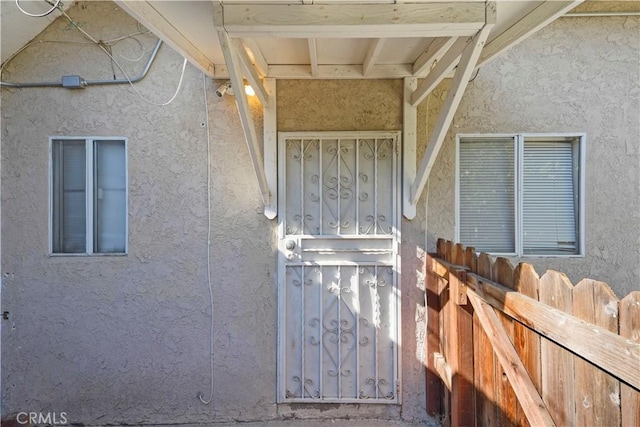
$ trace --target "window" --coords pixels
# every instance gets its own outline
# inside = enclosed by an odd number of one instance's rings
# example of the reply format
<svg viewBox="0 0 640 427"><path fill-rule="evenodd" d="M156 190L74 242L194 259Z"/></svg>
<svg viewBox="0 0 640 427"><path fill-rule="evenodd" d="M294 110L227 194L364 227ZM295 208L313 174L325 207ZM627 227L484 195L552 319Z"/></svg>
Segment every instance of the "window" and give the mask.
<svg viewBox="0 0 640 427"><path fill-rule="evenodd" d="M457 239L462 243L488 253L522 255L580 255L584 253L584 135L519 135L475 136L459 135L457 139Z"/></svg>
<svg viewBox="0 0 640 427"><path fill-rule="evenodd" d="M97 139L61 138L51 138L51 254L93 254L126 253L127 235L127 186L126 143L124 139L101 138Z"/></svg>

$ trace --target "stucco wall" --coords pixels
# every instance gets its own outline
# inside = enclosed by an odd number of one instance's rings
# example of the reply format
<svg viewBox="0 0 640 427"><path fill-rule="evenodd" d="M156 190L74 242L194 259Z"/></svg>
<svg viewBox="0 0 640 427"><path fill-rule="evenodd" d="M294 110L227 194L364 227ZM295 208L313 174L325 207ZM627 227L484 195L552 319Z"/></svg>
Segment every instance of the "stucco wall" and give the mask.
<svg viewBox="0 0 640 427"><path fill-rule="evenodd" d="M640 277L640 190L638 102L638 18L592 18L560 21L484 68L471 84L429 182L429 201L423 193L416 220L402 222L402 306L403 312L402 405L276 405L276 222L265 219L233 98L212 97L215 83L206 78L211 140L211 273L214 296L214 404L203 406L196 396L209 391L209 291L207 285L207 172L206 123L202 73L187 65L183 86L175 101L165 108L147 104L127 86L91 87L82 90L34 89L2 90L2 309L11 313L2 326L2 414L24 410L68 412L69 421L90 424L127 423L200 423L231 420L263 420L287 417L372 417L427 421L424 411L422 265L425 247L434 248L434 236L454 237L454 137L456 132L587 132L587 256L583 259L533 260L538 269L553 267L569 273L574 282L584 275L609 282L620 293L637 288ZM48 252L48 139L50 135L127 137L129 166L129 255L110 257L49 257ZM278 81L278 130L401 130L401 81ZM31 48L8 65L4 78L9 81L58 80L62 74L79 74L88 79L108 78L112 73L109 59L94 46L44 43ZM135 22L111 3L90 2L74 7L68 12L91 34L105 40L138 31ZM161 103L171 97L180 76L182 58L164 45L147 78L135 87L147 97ZM445 82L419 106L419 155L446 93ZM137 73L142 63L126 61L139 55L138 45L129 38L114 47L114 53L132 75ZM39 39L86 41L66 21L57 20ZM258 103L252 105L259 131L261 117ZM154 38L139 36L149 52Z"/></svg>
<svg viewBox="0 0 640 427"><path fill-rule="evenodd" d="M211 127L212 199L211 274L215 297L215 389L212 407L200 404L197 393L209 394L209 294L206 278L207 210L207 157L202 74L188 65L183 86L176 100L166 108L149 105L125 86L90 87L83 90L45 89L2 90L3 223L3 309L11 312L2 329L3 413L25 410L66 411L70 421L92 424L121 423L172 423L238 419L267 419L275 416L275 307L273 225L259 211L260 201L233 98L213 98L214 82L207 78ZM109 257L48 257L48 139L50 135L124 136L128 138L129 182L129 255ZM77 73L86 78L108 78L111 72L108 58L93 46L46 43L22 54L9 66L5 78L10 81L58 80L61 74ZM136 23L112 3L91 3L72 8L69 13L89 32L102 40L136 32ZM182 57L163 45L148 77L135 87L147 97L159 103L170 99L180 76ZM64 21L58 20L40 38L85 41ZM131 64L118 55L134 58L139 52L135 42L126 41L114 46L114 55L136 75L142 63ZM138 37L150 49L154 37Z"/></svg>
<svg viewBox="0 0 640 427"><path fill-rule="evenodd" d="M481 69L476 79L469 85L438 158L429 183L428 218L428 250L434 250L436 237L453 239L455 230L455 137L456 133L586 132L586 178L585 182L586 252L584 258L545 258L527 257L520 260L532 263L540 275L550 268L565 272L574 284L586 277L607 282L620 297L640 288L640 17L608 17L604 18L563 18L550 25Z"/></svg>
<svg viewBox="0 0 640 427"><path fill-rule="evenodd" d="M183 87L174 102L164 108L148 104L125 85L69 90L57 88L2 90L2 309L11 313L2 326L2 413L33 411L66 412L70 422L89 424L180 423L287 418L371 418L428 421L424 409L424 372L422 366L423 306L418 275L424 251L424 222L403 223L403 405L276 405L276 222L265 219L233 97L213 97L216 82L206 79L211 139L211 274L214 297L214 402L207 407L198 400L199 393L209 396L209 291L207 285L207 166L206 121L202 73L187 65ZM48 256L48 138L53 135L78 136L119 136L128 138L129 184L129 252L127 256ZM401 129L401 81L328 82L341 88L328 96L325 83L278 82L280 130ZM5 81L59 80L62 74L79 74L87 79L110 78L112 69L107 57L93 45L45 43L30 48L7 67ZM94 37L105 40L136 32L136 23L111 3L89 2L72 8L68 13ZM147 78L136 86L140 93L158 103L171 97L181 74L182 58L164 45ZM135 76L145 61L127 62L140 54L137 43L128 39L113 47L114 56ZM38 39L86 41L64 21L58 20ZM257 100L252 105L259 134L261 114ZM150 51L154 37L136 36ZM336 111L360 111L354 117Z"/></svg>

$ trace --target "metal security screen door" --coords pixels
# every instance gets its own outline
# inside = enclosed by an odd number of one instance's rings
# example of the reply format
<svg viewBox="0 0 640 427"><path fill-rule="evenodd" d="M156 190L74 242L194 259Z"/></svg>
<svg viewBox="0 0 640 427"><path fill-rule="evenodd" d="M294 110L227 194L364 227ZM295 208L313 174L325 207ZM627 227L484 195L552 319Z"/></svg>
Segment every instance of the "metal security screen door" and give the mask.
<svg viewBox="0 0 640 427"><path fill-rule="evenodd" d="M395 132L343 132L339 133L280 133L279 138L279 332L278 401L283 402L364 402L397 403L399 398L398 361L399 333L398 249L399 241L398 171L399 135Z"/></svg>

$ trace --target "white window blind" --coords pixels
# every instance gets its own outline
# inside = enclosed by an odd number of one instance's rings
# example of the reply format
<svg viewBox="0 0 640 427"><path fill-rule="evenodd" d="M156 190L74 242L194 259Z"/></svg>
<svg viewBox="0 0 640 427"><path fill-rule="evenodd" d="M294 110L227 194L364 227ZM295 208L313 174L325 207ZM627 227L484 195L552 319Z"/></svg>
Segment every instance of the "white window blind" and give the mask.
<svg viewBox="0 0 640 427"><path fill-rule="evenodd" d="M525 139L523 150L523 191L522 195L523 215L523 253L528 254L548 254L577 253L576 227L576 197L574 185L574 149L571 141L538 141Z"/></svg>
<svg viewBox="0 0 640 427"><path fill-rule="evenodd" d="M51 253L126 253L127 205L125 140L53 139L51 146L52 175L51 186Z"/></svg>
<svg viewBox="0 0 640 427"><path fill-rule="evenodd" d="M459 199L460 241L479 250L495 253L512 253L515 249L515 220L514 209L515 205L514 190L515 179L514 170L514 148L513 139L497 139L460 140L459 157Z"/></svg>
<svg viewBox="0 0 640 427"><path fill-rule="evenodd" d="M584 249L583 234L583 179L584 145L582 136L524 135L494 137L480 136L458 136L457 217L457 232L459 241L480 251L498 254L537 255L580 255Z"/></svg>

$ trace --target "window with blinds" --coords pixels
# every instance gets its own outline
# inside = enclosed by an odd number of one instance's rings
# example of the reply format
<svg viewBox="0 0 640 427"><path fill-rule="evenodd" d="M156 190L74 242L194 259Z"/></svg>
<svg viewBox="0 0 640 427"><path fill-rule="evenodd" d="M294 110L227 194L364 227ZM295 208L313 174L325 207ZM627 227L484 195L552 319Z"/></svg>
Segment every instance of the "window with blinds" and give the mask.
<svg viewBox="0 0 640 427"><path fill-rule="evenodd" d="M93 139L62 138L51 140L51 254L93 254L126 253L127 233L127 197L126 142L122 139Z"/></svg>
<svg viewBox="0 0 640 427"><path fill-rule="evenodd" d="M511 135L498 137L476 136L459 136L457 142L457 232L459 241L478 250L496 254L533 255L579 255L583 253L582 231L583 201L581 194L583 183L584 136Z"/></svg>
<svg viewBox="0 0 640 427"><path fill-rule="evenodd" d="M459 207L460 241L470 246L492 253L511 253L515 251L515 148L512 139L496 138L494 139L461 140L459 155Z"/></svg>

